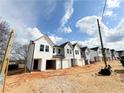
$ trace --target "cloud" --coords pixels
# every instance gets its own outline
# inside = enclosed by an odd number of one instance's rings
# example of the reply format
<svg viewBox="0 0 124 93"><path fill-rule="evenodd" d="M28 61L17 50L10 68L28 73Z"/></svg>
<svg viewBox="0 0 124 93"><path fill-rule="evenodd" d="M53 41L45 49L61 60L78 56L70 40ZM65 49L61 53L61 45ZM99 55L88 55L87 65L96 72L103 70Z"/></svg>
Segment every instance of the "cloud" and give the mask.
<svg viewBox="0 0 124 93"><path fill-rule="evenodd" d="M38 28L35 27L34 28L27 28L24 30L24 32L19 32L19 33L16 33L16 41L21 43L21 44L28 44L30 40L34 40L44 35L42 32L42 31L40 31ZM53 42L56 44L62 41L63 39L62 37L59 37L53 34L48 35ZM25 33L24 33L25 32Z"/></svg>
<svg viewBox="0 0 124 93"><path fill-rule="evenodd" d="M68 33L72 32L71 28L68 24L68 22L72 15L74 11L73 6L73 0L68 0L65 4L65 13L61 20L61 24L58 30L62 32Z"/></svg>
<svg viewBox="0 0 124 93"><path fill-rule="evenodd" d="M112 9L120 6L120 4L122 0L107 0L107 4L108 8Z"/></svg>
<svg viewBox="0 0 124 93"><path fill-rule="evenodd" d="M115 16L116 15L114 11L115 8L119 8L121 3L124 1L124 0L107 0L106 6L107 4L104 16L111 17L111 16Z"/></svg>
<svg viewBox="0 0 124 93"><path fill-rule="evenodd" d="M103 22L100 22L101 29L103 40L105 47L113 48L118 49L124 49L123 44L124 46L123 42L124 42L124 19L121 20L121 21L116 27L112 28L107 27ZM82 45L87 45L85 44L92 46L92 47L95 46L100 45L98 30L98 26L96 22L96 19L100 17L94 16L86 16L88 17L81 18L81 19L77 21L76 26L76 27L80 29L81 32L85 33L90 36L91 36L93 37L88 39L90 40L83 41L81 42L80 40L80 43L82 43Z"/></svg>
<svg viewBox="0 0 124 93"><path fill-rule="evenodd" d="M72 28L71 30L70 26L62 26L64 27L60 27L59 30L66 33L71 33L72 32Z"/></svg>
<svg viewBox="0 0 124 93"><path fill-rule="evenodd" d="M39 19L39 17L44 18L42 19L48 18L55 9L56 8L57 0L11 0L13 1L9 0L0 0L0 17L4 20L5 20L9 23L10 27L15 29L16 31L16 38L17 40L15 41L20 41L24 43L25 43L29 40L28 38L32 39L39 36L40 35L40 31L37 29L36 25Z"/></svg>
<svg viewBox="0 0 124 93"><path fill-rule="evenodd" d="M113 11L108 11L110 10L106 11L105 10L104 16L108 16L109 17L113 15Z"/></svg>
<svg viewBox="0 0 124 93"><path fill-rule="evenodd" d="M53 42L54 43L56 44L62 41L64 39L61 37L59 37L53 34L48 36L50 37L50 38Z"/></svg>
<svg viewBox="0 0 124 93"><path fill-rule="evenodd" d="M28 44L30 40L34 40L42 36L43 36L43 35L39 29L35 27L33 28L27 28L23 31L21 33L21 31L16 33L15 41L20 42L22 44Z"/></svg>
<svg viewBox="0 0 124 93"><path fill-rule="evenodd" d="M87 16L81 19L76 22L76 27L80 29L81 32L86 33L89 35L93 35L97 33L95 32L99 32L96 30L98 30L97 23L97 18L99 17L95 16Z"/></svg>

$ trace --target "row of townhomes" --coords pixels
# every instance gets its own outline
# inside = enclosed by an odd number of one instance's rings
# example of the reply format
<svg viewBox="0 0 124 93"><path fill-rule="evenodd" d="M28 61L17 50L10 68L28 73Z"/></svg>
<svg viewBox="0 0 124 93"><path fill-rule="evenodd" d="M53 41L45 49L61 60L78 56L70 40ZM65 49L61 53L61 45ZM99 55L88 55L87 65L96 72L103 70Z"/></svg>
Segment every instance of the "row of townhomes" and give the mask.
<svg viewBox="0 0 124 93"><path fill-rule="evenodd" d="M36 70L45 71L49 69L59 69L68 68L76 66L81 66L89 64L96 62L99 62L103 60L103 58L101 48L97 47L91 48L85 47L81 47L78 43L72 44L70 42L66 42L60 45L55 45L52 41L47 35L44 35L39 38L35 40L30 42L28 54L27 59L27 68L30 70ZM110 50L109 48L105 48L106 58L108 61L111 60L116 60L118 58L118 54L114 49Z"/></svg>

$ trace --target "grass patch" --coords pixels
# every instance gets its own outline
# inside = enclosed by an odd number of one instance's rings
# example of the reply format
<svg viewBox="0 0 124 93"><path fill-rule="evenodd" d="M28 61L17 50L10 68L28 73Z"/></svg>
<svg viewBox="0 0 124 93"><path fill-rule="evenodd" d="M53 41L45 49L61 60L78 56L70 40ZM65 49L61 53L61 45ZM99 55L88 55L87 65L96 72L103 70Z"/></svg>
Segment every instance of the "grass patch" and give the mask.
<svg viewBox="0 0 124 93"><path fill-rule="evenodd" d="M122 74L120 73L124 73L124 70L114 70L114 72Z"/></svg>

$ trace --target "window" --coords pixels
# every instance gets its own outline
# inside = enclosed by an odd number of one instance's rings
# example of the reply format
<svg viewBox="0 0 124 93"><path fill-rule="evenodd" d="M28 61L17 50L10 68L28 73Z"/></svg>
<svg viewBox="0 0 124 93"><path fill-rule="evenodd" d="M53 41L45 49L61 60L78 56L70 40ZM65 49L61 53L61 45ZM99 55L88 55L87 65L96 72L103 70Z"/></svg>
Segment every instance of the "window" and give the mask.
<svg viewBox="0 0 124 93"><path fill-rule="evenodd" d="M75 50L75 54L77 54L78 56L79 52L78 50L77 50Z"/></svg>
<svg viewBox="0 0 124 93"><path fill-rule="evenodd" d="M77 49L77 54L78 56L79 52Z"/></svg>
<svg viewBox="0 0 124 93"><path fill-rule="evenodd" d="M72 53L71 49L70 51L70 55Z"/></svg>
<svg viewBox="0 0 124 93"><path fill-rule="evenodd" d="M69 54L69 49L67 49L67 53Z"/></svg>
<svg viewBox="0 0 124 93"><path fill-rule="evenodd" d="M41 44L40 47L40 51L44 51L44 45Z"/></svg>
<svg viewBox="0 0 124 93"><path fill-rule="evenodd" d="M46 46L46 47L45 51L48 52L49 52L49 46Z"/></svg>
<svg viewBox="0 0 124 93"><path fill-rule="evenodd" d="M55 53L55 48L53 48L53 53Z"/></svg>
<svg viewBox="0 0 124 93"><path fill-rule="evenodd" d="M59 48L58 50L58 54L60 54L61 50Z"/></svg>

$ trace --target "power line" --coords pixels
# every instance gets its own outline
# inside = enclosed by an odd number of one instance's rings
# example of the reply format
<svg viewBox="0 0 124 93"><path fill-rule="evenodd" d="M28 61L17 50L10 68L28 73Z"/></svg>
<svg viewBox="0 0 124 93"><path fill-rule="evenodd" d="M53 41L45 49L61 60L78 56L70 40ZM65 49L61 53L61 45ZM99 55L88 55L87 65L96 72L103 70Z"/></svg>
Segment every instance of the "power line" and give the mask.
<svg viewBox="0 0 124 93"><path fill-rule="evenodd" d="M101 18L102 21L104 14L106 7L107 0L105 0L105 1L102 13Z"/></svg>

